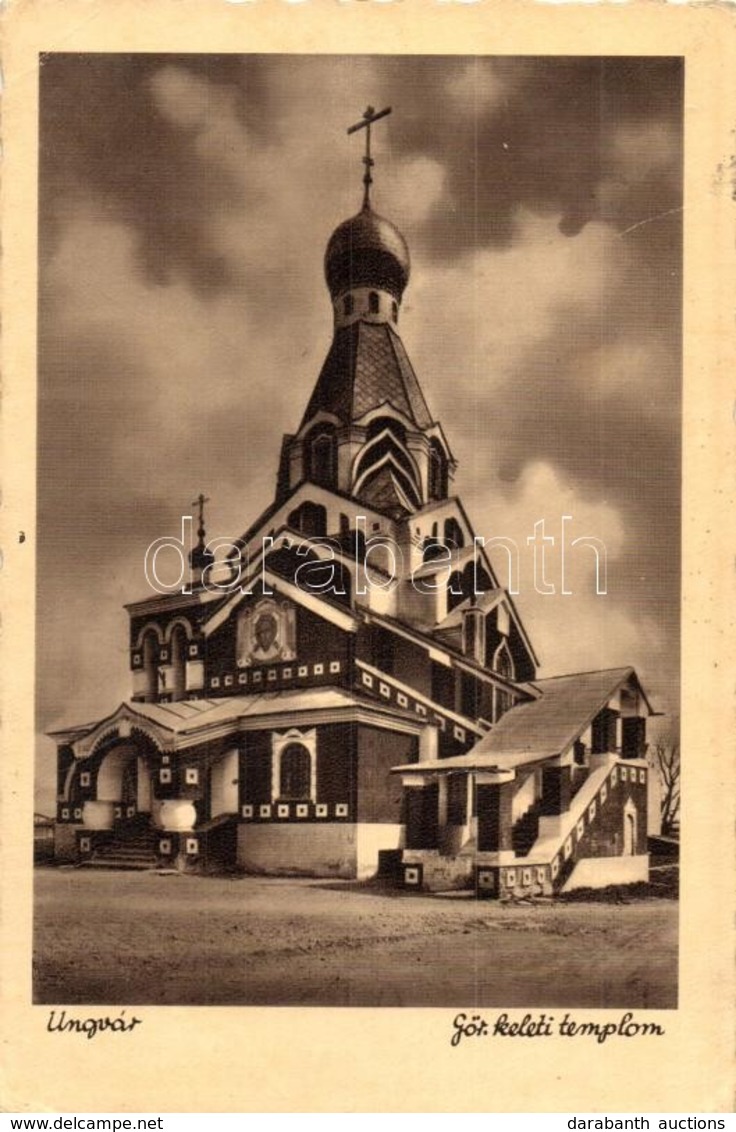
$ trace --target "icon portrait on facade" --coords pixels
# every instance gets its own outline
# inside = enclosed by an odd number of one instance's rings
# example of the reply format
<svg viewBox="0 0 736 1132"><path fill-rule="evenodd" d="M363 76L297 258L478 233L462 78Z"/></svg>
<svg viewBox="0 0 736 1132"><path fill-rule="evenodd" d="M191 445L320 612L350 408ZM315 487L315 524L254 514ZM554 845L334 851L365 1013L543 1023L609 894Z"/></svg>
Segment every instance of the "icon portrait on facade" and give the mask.
<svg viewBox="0 0 736 1132"><path fill-rule="evenodd" d="M239 617L237 632L237 662L239 667L247 667L261 664L292 660L295 656L295 611L291 603L265 599L243 609Z"/></svg>

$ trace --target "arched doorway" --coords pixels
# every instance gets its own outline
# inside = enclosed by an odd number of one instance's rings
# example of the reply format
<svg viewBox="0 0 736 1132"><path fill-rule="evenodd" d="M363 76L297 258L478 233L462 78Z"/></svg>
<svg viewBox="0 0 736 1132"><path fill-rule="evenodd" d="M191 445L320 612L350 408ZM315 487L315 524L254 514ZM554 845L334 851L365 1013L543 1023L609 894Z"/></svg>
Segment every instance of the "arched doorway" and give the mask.
<svg viewBox="0 0 736 1132"><path fill-rule="evenodd" d="M97 775L96 801L112 804L115 808L116 820L129 821L146 814L150 815L152 807L152 796L150 772L148 761L134 740L125 740L110 747L101 760Z"/></svg>

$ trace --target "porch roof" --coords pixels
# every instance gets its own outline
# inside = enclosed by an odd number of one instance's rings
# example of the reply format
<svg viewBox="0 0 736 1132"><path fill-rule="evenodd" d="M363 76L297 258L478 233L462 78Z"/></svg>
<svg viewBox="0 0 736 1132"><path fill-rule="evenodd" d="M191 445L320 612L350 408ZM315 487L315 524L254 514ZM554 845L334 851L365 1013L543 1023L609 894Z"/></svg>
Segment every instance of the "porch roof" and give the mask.
<svg viewBox="0 0 736 1132"><path fill-rule="evenodd" d="M615 692L633 676L638 683L634 670L629 667L563 676L534 681L534 686L543 694L537 699L517 705L504 714L497 724L466 754L451 758L404 765L392 769L402 772L438 772L466 769L512 769L517 766L540 761L563 754L586 729Z"/></svg>
<svg viewBox="0 0 736 1132"><path fill-rule="evenodd" d="M421 725L424 721L411 712L370 699L350 690L333 687L315 687L311 688L265 692L253 695L178 701L167 703L124 702L111 714L92 723L56 729L48 735L58 740L75 742L116 724L123 718L135 725L136 719L143 723L147 722L176 738L237 724L248 719L293 712L307 713L359 707L373 709L383 716L388 715Z"/></svg>

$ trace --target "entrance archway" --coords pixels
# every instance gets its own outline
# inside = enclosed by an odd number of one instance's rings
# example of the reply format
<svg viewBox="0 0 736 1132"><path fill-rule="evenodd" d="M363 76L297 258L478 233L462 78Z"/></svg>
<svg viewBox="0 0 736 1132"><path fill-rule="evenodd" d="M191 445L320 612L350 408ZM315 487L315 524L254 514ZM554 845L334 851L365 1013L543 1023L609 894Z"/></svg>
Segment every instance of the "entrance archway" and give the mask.
<svg viewBox="0 0 736 1132"><path fill-rule="evenodd" d="M125 820L141 813L151 813L151 795L152 797L149 763L134 741L124 741L111 747L103 757L98 770L96 800L121 806L121 815Z"/></svg>

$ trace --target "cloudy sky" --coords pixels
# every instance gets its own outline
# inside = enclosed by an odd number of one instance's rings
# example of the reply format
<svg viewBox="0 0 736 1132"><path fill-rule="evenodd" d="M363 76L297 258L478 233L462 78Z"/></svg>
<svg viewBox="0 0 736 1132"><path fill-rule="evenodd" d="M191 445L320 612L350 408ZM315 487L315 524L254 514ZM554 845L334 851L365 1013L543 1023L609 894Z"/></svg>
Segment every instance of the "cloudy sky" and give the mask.
<svg viewBox="0 0 736 1132"><path fill-rule="evenodd" d="M344 132L369 104L394 110L374 131L375 208L401 227L412 252L412 276L402 310L400 330L434 415L441 420L460 467L454 483L481 535L514 537L522 550L519 607L542 661L541 675L633 663L662 710L677 711L679 655L681 65L673 59L50 55L41 68L38 623L38 731L107 714L129 693L126 617L121 604L148 595L142 558L153 539L176 532L200 489L209 494L208 535L238 536L272 496L281 434L296 428L331 339L331 311L322 273L323 251L333 227L360 207L362 140ZM580 547L568 554L570 596L560 593L559 537L563 513L572 537L594 535L608 547L608 595L595 595L592 552ZM536 594L527 537L541 518L557 542L548 552L548 576L558 594ZM53 745L39 738L39 802L51 808Z"/></svg>

